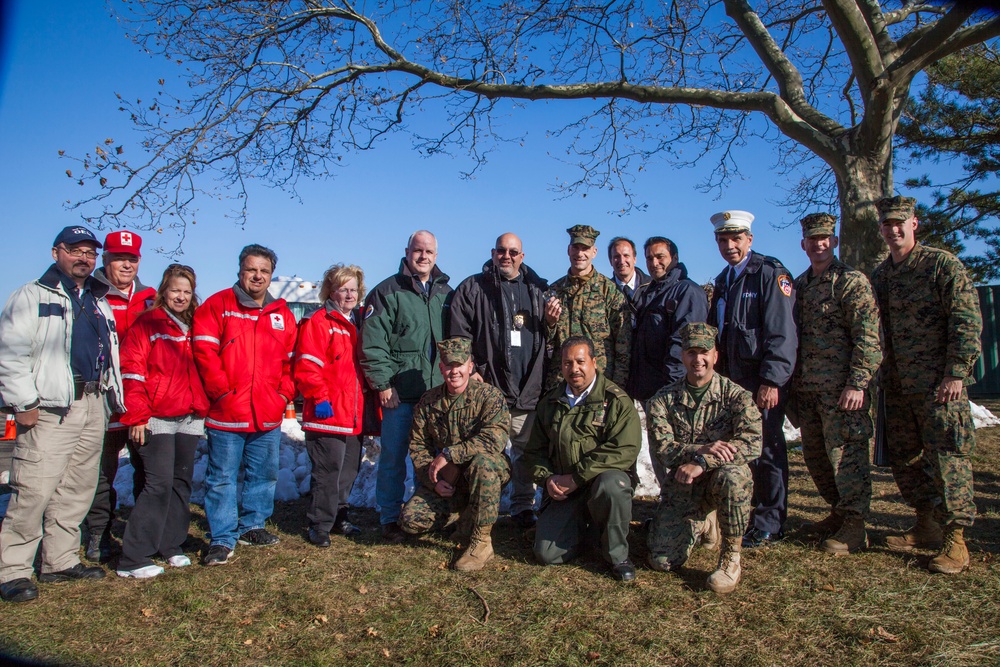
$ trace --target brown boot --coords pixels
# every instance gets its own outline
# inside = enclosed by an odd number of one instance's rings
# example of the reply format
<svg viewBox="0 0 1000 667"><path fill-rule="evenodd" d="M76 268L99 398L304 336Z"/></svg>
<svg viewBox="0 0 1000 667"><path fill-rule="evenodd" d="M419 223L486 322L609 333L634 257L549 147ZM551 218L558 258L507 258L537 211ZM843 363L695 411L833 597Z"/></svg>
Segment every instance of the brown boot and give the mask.
<svg viewBox="0 0 1000 667"><path fill-rule="evenodd" d="M928 566L929 571L936 573L957 574L968 568L970 563L970 557L964 540L963 527L954 524L950 524L944 528L943 543L941 550L936 556L932 558Z"/></svg>
<svg viewBox="0 0 1000 667"><path fill-rule="evenodd" d="M801 531L807 535L814 535L826 537L834 534L840 529L845 517L832 511L822 520L815 522L811 522L803 524Z"/></svg>
<svg viewBox="0 0 1000 667"><path fill-rule="evenodd" d="M702 547L711 550L716 550L720 548L721 540L721 535L718 522L717 511L713 510L705 518L702 532L698 538Z"/></svg>
<svg viewBox="0 0 1000 667"><path fill-rule="evenodd" d="M708 588L718 594L723 595L734 591L741 577L741 537L727 537L722 540L722 545L718 567L708 578L706 583Z"/></svg>
<svg viewBox="0 0 1000 667"><path fill-rule="evenodd" d="M902 535L898 536L889 536L886 541L889 548L901 551L912 551L916 549L940 549L942 545L942 529L929 512L918 513L916 524Z"/></svg>
<svg viewBox="0 0 1000 667"><path fill-rule="evenodd" d="M485 565L495 554L492 546L491 533L492 525L486 526L476 526L473 530L469 546L454 564L454 569L458 571L476 571L482 569Z"/></svg>
<svg viewBox="0 0 1000 667"><path fill-rule="evenodd" d="M863 518L859 516L853 515L845 518L839 530L832 536L823 541L819 550L836 555L847 555L867 548L869 543Z"/></svg>

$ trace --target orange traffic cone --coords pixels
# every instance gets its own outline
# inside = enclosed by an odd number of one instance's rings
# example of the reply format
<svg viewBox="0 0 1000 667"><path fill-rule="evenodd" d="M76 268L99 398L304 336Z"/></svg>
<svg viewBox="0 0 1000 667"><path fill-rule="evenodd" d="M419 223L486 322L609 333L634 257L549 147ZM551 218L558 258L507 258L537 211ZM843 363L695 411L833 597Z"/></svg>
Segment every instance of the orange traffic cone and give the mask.
<svg viewBox="0 0 1000 667"><path fill-rule="evenodd" d="M295 407L293 402L288 403L284 417L286 419L296 419L296 412Z"/></svg>
<svg viewBox="0 0 1000 667"><path fill-rule="evenodd" d="M8 440L16 440L16 422L13 415L7 415L5 423L5 428L2 440L6 441Z"/></svg>

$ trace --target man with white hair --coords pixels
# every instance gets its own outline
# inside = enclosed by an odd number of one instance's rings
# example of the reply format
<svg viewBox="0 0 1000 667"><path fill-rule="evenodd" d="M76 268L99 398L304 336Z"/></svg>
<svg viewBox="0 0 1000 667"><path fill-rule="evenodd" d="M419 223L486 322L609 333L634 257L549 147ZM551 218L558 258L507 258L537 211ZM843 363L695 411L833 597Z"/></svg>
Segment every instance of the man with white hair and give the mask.
<svg viewBox="0 0 1000 667"><path fill-rule="evenodd" d="M715 279L709 322L719 329L719 361L716 370L752 393L763 420L763 442L760 456L753 465L754 481L753 517L743 542L743 548L755 548L782 539L787 510L788 467L786 445L783 432L784 410L797 353L797 335L793 317L793 277L778 259L751 251L751 225L755 217L746 211L732 210L714 214L711 219L719 252L729 265Z"/></svg>

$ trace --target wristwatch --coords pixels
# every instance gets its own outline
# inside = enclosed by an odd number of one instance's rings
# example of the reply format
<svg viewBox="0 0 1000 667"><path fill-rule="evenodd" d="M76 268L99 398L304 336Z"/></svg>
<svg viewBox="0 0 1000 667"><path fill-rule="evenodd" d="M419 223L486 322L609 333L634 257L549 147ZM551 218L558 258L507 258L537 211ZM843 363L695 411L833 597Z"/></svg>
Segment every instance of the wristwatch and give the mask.
<svg viewBox="0 0 1000 667"><path fill-rule="evenodd" d="M709 466L704 456L700 454L697 454L693 457L692 462L699 466L703 468L703 470L707 471Z"/></svg>
<svg viewBox="0 0 1000 667"><path fill-rule="evenodd" d="M448 449L447 447L442 449L440 453L443 457L448 463L452 463L449 447Z"/></svg>

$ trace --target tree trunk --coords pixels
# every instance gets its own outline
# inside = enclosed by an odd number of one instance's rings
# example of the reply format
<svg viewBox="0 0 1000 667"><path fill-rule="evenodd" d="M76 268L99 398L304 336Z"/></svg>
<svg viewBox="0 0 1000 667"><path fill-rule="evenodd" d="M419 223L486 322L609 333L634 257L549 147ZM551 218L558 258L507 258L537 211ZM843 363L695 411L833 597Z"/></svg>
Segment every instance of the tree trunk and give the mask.
<svg viewBox="0 0 1000 667"><path fill-rule="evenodd" d="M891 153L882 162L847 156L846 167L837 179L841 212L840 253L841 260L868 275L886 257L887 251L878 229L878 215L875 202L883 197L892 195Z"/></svg>

